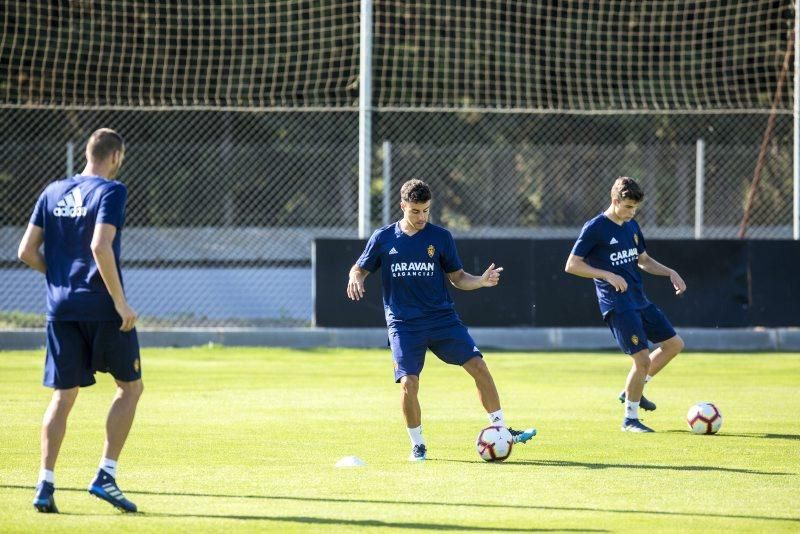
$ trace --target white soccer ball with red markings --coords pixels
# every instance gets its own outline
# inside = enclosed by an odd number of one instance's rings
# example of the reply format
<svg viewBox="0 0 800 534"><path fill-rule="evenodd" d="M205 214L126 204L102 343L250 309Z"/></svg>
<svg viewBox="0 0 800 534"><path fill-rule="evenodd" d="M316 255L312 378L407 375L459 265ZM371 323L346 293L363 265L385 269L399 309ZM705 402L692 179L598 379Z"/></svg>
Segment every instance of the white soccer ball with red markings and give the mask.
<svg viewBox="0 0 800 534"><path fill-rule="evenodd" d="M477 438L476 445L478 453L482 459L488 462L502 461L508 458L511 454L513 442L513 437L507 428L502 426L490 426L481 430Z"/></svg>
<svg viewBox="0 0 800 534"><path fill-rule="evenodd" d="M713 403L703 402L696 404L690 408L687 414L687 422L692 432L696 434L714 434L718 432L722 424L722 416L719 410Z"/></svg>

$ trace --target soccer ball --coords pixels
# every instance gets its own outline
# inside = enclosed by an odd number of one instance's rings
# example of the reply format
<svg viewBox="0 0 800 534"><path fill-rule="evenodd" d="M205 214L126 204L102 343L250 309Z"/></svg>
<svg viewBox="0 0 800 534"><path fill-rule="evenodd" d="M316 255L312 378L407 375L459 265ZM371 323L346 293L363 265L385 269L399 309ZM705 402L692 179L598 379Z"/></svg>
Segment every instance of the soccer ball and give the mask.
<svg viewBox="0 0 800 534"><path fill-rule="evenodd" d="M476 445L478 453L482 459L488 462L502 461L508 458L512 452L513 437L507 428L502 426L490 426L481 430L477 438Z"/></svg>
<svg viewBox="0 0 800 534"><path fill-rule="evenodd" d="M722 424L722 416L718 408L713 403L701 402L691 407L687 414L687 422L692 432L696 434L714 434L718 432Z"/></svg>

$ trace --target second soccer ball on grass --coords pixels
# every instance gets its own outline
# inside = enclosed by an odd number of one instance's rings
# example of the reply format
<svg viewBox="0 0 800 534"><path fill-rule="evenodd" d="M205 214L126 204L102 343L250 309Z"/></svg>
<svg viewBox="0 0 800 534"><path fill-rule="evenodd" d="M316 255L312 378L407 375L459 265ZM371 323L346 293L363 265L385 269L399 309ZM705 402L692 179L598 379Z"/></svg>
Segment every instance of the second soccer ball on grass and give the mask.
<svg viewBox="0 0 800 534"><path fill-rule="evenodd" d="M722 424L722 416L718 408L713 403L701 402L692 406L687 413L687 422L692 432L696 434L714 434L718 432Z"/></svg>

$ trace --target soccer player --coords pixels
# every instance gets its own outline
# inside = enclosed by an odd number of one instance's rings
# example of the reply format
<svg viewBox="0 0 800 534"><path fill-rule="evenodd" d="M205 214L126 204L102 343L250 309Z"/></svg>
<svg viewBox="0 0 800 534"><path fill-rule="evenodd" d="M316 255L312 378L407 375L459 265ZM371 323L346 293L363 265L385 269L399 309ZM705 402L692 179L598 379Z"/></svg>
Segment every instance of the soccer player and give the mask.
<svg viewBox="0 0 800 534"><path fill-rule="evenodd" d="M642 395L644 386L683 349L684 343L661 310L649 301L644 292L641 276L636 267L654 275L668 277L678 296L686 292L686 283L676 271L660 263L647 254L644 237L638 224L633 219L644 197L644 193L636 181L628 177L618 177L611 190L611 204L606 210L585 224L567 260L565 271L581 277L593 278L602 315L622 351L634 360L624 390L618 398L625 406L624 420L621 429L630 432L654 432L639 420L639 408L650 411L655 410L657 406ZM650 353L648 341L660 346Z"/></svg>
<svg viewBox="0 0 800 534"><path fill-rule="evenodd" d="M30 267L46 275L47 289L47 349L43 384L55 390L44 417L41 435L41 468L33 505L39 512L58 513L54 498L54 468L66 430L67 419L81 388L95 384L95 371L111 373L116 382L116 393L107 417L105 445L97 474L87 491L125 512L137 512L137 507L124 496L115 481L117 461L132 424L137 404L143 390L141 377L139 347L135 325L138 316L126 299L119 265L121 232L124 223L127 186L113 179L119 172L125 153L124 141L116 131L104 128L92 133L86 148L87 164L81 174L50 183L40 196L19 247L18 257Z"/></svg>
<svg viewBox="0 0 800 534"><path fill-rule="evenodd" d="M496 386L480 351L456 312L447 288L447 282L464 291L497 285L503 268L491 264L481 276L464 272L452 235L445 229L428 222L433 194L428 185L420 180L411 180L402 185L400 206L403 213L402 220L374 231L361 256L349 272L347 295L351 300L359 300L365 293L364 280L372 272L381 269L382 292L390 345L394 361L395 381L401 383L401 405L412 447L409 461L427 460L427 448L422 434L421 409L418 398L419 380L428 347L445 363L462 366L474 379L480 399L492 425L506 426ZM516 430L509 428L515 443L525 443L536 434L536 429Z"/></svg>

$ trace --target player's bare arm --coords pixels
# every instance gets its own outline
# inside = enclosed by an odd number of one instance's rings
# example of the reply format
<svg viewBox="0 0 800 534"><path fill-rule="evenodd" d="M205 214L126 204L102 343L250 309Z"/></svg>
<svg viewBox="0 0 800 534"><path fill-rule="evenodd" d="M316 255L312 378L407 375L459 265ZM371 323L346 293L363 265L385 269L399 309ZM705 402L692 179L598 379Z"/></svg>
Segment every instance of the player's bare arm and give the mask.
<svg viewBox="0 0 800 534"><path fill-rule="evenodd" d="M453 286L462 290L472 290L484 287L489 287L496 286L500 280L500 275L504 267L496 267L493 262L481 276L468 273L461 269L447 274L448 278Z"/></svg>
<svg viewBox="0 0 800 534"><path fill-rule="evenodd" d="M674 270L662 264L651 257L646 252L639 255L638 260L638 266L647 273L658 276L668 276L675 290L676 294L677 295L683 294L687 289L686 284L680 275Z"/></svg>
<svg viewBox="0 0 800 534"><path fill-rule="evenodd" d="M623 292L627 290L627 283L624 278L611 272L595 268L590 265L581 257L570 253L565 268L565 272L578 276L586 278L594 278L604 280L614 287L616 291Z"/></svg>
<svg viewBox="0 0 800 534"><path fill-rule="evenodd" d="M44 233L43 228L32 224L29 224L18 248L18 258L33 269L46 275L46 265L44 256L41 248L44 241Z"/></svg>
<svg viewBox="0 0 800 534"><path fill-rule="evenodd" d="M365 292L364 279L371 273L357 265L353 265L349 273L349 278L347 288L347 296L352 300L357 301L364 297Z"/></svg>
<svg viewBox="0 0 800 534"><path fill-rule="evenodd" d="M111 224L102 223L95 226L91 246L92 253L101 276L112 298L116 310L122 321L120 330L128 332L134 328L137 318L136 312L127 302L118 272L112 244L117 231L116 227Z"/></svg>

